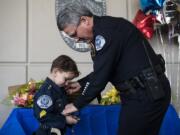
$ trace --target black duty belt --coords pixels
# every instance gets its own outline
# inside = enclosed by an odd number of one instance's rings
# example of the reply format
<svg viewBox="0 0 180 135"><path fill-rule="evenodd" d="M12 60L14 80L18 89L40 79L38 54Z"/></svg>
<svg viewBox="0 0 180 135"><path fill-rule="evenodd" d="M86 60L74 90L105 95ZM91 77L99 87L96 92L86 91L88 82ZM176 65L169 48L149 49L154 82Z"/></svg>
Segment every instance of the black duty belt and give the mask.
<svg viewBox="0 0 180 135"><path fill-rule="evenodd" d="M131 79L126 80L121 83L117 85L116 86L117 89L121 91L119 92L126 92L128 90L129 92L129 90L133 93L139 88L145 88L144 80L143 75L143 71L141 72L136 76L129 78ZM154 69L150 68L143 69L146 70L152 70L152 72L154 72L153 70L155 70L155 72L157 75L158 76L159 76L165 73L164 67L163 67L159 64L155 66L154 65Z"/></svg>

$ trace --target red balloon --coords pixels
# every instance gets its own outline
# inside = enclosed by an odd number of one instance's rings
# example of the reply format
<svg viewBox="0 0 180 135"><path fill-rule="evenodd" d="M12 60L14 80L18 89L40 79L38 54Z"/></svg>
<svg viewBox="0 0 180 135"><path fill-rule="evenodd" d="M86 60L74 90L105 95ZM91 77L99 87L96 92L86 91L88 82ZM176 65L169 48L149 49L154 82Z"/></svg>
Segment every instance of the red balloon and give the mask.
<svg viewBox="0 0 180 135"><path fill-rule="evenodd" d="M145 15L143 11L142 10L138 10L138 12L137 12L135 17L133 21L133 24L143 33L145 37L149 39L152 38L154 31L153 25L156 21L156 17L154 15L148 14L150 15Z"/></svg>

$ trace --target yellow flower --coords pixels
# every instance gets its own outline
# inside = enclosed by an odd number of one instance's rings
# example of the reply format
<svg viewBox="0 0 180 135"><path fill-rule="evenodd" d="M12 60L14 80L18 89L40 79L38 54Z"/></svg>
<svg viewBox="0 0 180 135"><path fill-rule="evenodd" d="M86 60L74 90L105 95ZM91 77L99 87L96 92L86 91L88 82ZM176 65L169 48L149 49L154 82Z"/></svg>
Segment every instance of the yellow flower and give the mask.
<svg viewBox="0 0 180 135"><path fill-rule="evenodd" d="M115 89L114 85L112 88L105 93L102 97L102 99L100 103L102 105L108 105L120 103L120 99L119 92Z"/></svg>

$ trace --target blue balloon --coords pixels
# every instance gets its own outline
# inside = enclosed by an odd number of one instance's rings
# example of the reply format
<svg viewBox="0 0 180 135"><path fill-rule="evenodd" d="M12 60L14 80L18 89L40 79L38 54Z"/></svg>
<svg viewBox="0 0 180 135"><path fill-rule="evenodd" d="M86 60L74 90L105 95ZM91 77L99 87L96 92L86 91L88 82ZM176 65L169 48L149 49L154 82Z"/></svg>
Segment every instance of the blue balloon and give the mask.
<svg viewBox="0 0 180 135"><path fill-rule="evenodd" d="M157 4L157 6L158 4L160 8L162 8L165 0L155 0Z"/></svg>
<svg viewBox="0 0 180 135"><path fill-rule="evenodd" d="M162 8L165 1L166 0L140 0L141 7L144 12L148 12L146 11L150 10L154 11L153 10L161 9Z"/></svg>

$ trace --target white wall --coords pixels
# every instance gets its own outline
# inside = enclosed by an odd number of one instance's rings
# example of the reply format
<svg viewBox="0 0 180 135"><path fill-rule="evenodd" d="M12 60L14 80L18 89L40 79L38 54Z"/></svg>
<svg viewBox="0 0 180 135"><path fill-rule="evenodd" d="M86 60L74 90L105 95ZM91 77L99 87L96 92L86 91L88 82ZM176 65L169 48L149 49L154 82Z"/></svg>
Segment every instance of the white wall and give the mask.
<svg viewBox="0 0 180 135"><path fill-rule="evenodd" d="M66 54L75 59L76 63L77 62L81 72L81 77L92 71L92 65L89 53L79 53L72 50L67 46L61 37L58 30L56 26L55 17L55 0L0 0L0 19L1 17L0 26L0 101L8 95L8 86L25 83L31 78L38 80L45 78L49 72L50 65L52 60L59 55ZM132 20L136 12L139 7L139 0L107 0L107 15L118 16L124 17L130 20ZM4 105L0 103L0 127L1 127L8 115L12 108ZM171 64L170 66L175 67Z"/></svg>

